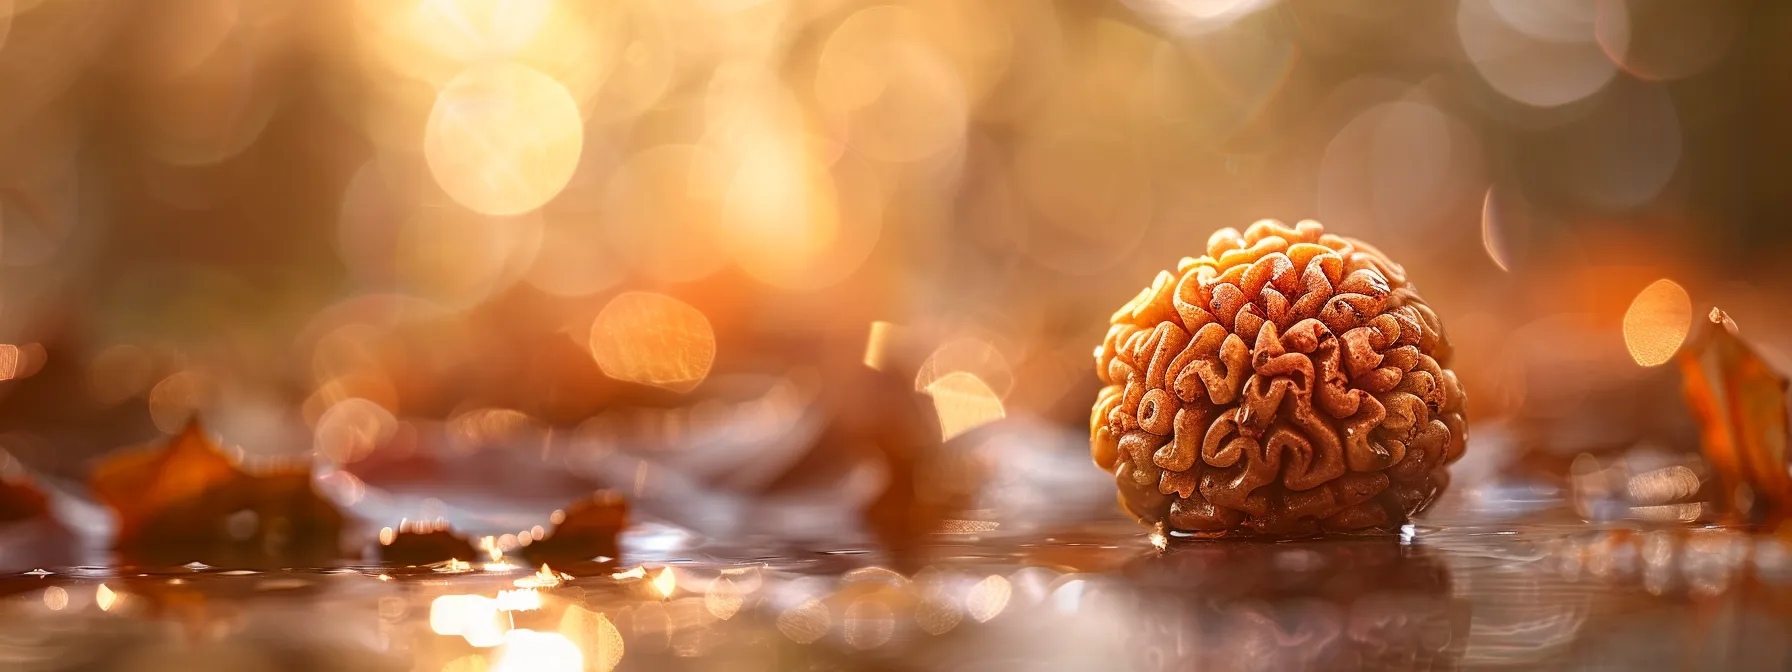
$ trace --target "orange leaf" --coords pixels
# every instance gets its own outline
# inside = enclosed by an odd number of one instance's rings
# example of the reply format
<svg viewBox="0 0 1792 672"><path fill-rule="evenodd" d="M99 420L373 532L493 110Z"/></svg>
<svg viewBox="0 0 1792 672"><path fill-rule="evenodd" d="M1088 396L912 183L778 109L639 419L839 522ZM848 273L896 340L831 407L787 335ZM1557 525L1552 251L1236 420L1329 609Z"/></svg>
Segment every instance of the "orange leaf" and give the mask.
<svg viewBox="0 0 1792 672"><path fill-rule="evenodd" d="M537 564L551 562L563 563L589 560L597 556L615 557L620 555L617 537L627 524L628 502L616 491L600 490L570 505L557 515L555 526L547 537L524 548L522 553L532 562Z"/></svg>
<svg viewBox="0 0 1792 672"><path fill-rule="evenodd" d="M208 491L246 476L206 435L195 418L165 446L134 448L106 458L90 473L89 484L96 497L116 513L119 525L117 538L121 545L137 539L146 520L176 504L196 499Z"/></svg>
<svg viewBox="0 0 1792 672"><path fill-rule="evenodd" d="M1702 450L1719 473L1724 486L1722 506L1728 507L1730 517L1737 522L1777 522L1792 506L1792 479L1787 470L1788 417L1786 412L1788 379L1772 368L1738 337L1735 324L1721 310L1713 309L1700 337L1677 356L1688 401L1701 426Z"/></svg>
<svg viewBox="0 0 1792 672"><path fill-rule="evenodd" d="M120 525L114 545L133 559L153 562L198 560L212 564L258 564L288 561L297 555L333 558L338 550L341 514L315 492L307 464L253 473L240 469L231 458L221 452L195 420L164 446L131 449L103 460L89 476L89 486L99 500L114 511Z"/></svg>

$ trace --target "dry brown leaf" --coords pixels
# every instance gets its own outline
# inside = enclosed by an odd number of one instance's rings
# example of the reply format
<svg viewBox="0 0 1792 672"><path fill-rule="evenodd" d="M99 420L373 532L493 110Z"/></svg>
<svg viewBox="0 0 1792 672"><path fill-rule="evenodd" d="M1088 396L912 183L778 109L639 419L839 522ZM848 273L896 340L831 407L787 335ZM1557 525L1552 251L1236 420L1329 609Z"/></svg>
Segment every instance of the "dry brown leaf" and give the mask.
<svg viewBox="0 0 1792 672"><path fill-rule="evenodd" d="M104 459L90 475L89 486L98 499L115 512L119 524L114 545L129 558L151 562L196 560L213 564L253 564L302 556L332 557L337 553L342 517L335 507L320 497L312 486L308 465L252 473L242 470L212 442L195 420L165 445L133 449Z"/></svg>
<svg viewBox="0 0 1792 672"><path fill-rule="evenodd" d="M24 478L0 477L0 523L11 523L43 516L47 513L47 500L45 495L31 480Z"/></svg>
<svg viewBox="0 0 1792 672"><path fill-rule="evenodd" d="M1688 401L1700 424L1703 453L1717 470L1723 482L1722 504L1733 522L1776 523L1792 508L1792 479L1787 470L1787 378L1772 368L1738 335L1734 321L1714 307L1701 335L1677 356Z"/></svg>
<svg viewBox="0 0 1792 672"><path fill-rule="evenodd" d="M466 537L455 532L445 524L425 522L404 522L390 539L382 535L379 551L380 560L391 564L415 566L443 562L453 559L467 561L483 559L485 555L473 547Z"/></svg>
<svg viewBox="0 0 1792 672"><path fill-rule="evenodd" d="M618 492L604 489L568 506L556 517L558 521L547 537L523 548L522 553L534 564L588 561L598 556L619 557L618 535L627 525L628 503Z"/></svg>

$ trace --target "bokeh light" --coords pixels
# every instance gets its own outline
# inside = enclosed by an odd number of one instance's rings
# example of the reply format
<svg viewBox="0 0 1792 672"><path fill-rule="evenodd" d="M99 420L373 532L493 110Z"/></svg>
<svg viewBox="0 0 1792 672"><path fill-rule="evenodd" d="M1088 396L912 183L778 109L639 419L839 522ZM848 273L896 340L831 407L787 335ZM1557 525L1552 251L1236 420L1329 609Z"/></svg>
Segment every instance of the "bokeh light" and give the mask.
<svg viewBox="0 0 1792 672"><path fill-rule="evenodd" d="M510 630L510 618L499 609L496 600L481 595L465 594L441 595L432 601L429 612L430 629L438 635L463 637L468 645L480 648L494 647L505 643L507 634Z"/></svg>
<svg viewBox="0 0 1792 672"><path fill-rule="evenodd" d="M442 88L429 115L423 148L431 172L444 191L470 210L491 215L513 215L537 209L560 192L578 164L583 140L583 123L575 100L562 84L536 70L517 64L496 64L471 67Z"/></svg>
<svg viewBox="0 0 1792 672"><path fill-rule="evenodd" d="M1623 318L1623 336L1631 357L1637 364L1648 367L1664 364L1672 358L1688 335L1692 320L1692 309L1689 294L1677 283L1668 279L1660 279L1645 287L1632 301Z"/></svg>
<svg viewBox="0 0 1792 672"><path fill-rule="evenodd" d="M1002 400L990 386L974 374L963 371L956 371L935 380L924 390L931 398L941 427L942 440L949 440L967 432L1005 417L1005 410Z"/></svg>
<svg viewBox="0 0 1792 672"><path fill-rule="evenodd" d="M726 621L739 612L744 602L742 591L732 580L725 576L719 576L709 584L704 593L704 604L707 611L718 619Z"/></svg>
<svg viewBox="0 0 1792 672"><path fill-rule="evenodd" d="M1512 211L1513 205L1503 190L1496 187L1489 187L1484 196L1481 215L1481 233L1483 246L1489 258L1503 271L1509 272L1513 269L1515 249L1512 219L1515 215Z"/></svg>
<svg viewBox="0 0 1792 672"><path fill-rule="evenodd" d="M10 344L0 344L0 381L27 378L37 373L46 362L47 355L42 345L34 343L28 343L22 346Z"/></svg>
<svg viewBox="0 0 1792 672"><path fill-rule="evenodd" d="M563 612L557 632L576 646L589 669L598 672L609 672L619 665L625 653L625 640L613 622L604 614L591 611L577 605L571 605Z"/></svg>
<svg viewBox="0 0 1792 672"><path fill-rule="evenodd" d="M868 596L855 601L847 607L841 626L848 645L858 649L871 649L881 646L890 640L895 630L894 615L889 606L875 596Z"/></svg>
<svg viewBox="0 0 1792 672"><path fill-rule="evenodd" d="M670 598L677 589L677 579L676 575L671 567L664 567L658 572L654 574L651 584L661 597Z"/></svg>
<svg viewBox="0 0 1792 672"><path fill-rule="evenodd" d="M1005 576L991 575L973 585L965 600L967 614L979 622L986 622L1000 615L1007 607L1012 594L1012 585Z"/></svg>
<svg viewBox="0 0 1792 672"><path fill-rule="evenodd" d="M1538 107L1555 107L1589 97L1611 80L1618 69L1602 49L1596 29L1600 7L1617 6L1621 12L1622 4L1584 0L1545 3L1526 0L1464 0L1458 4L1456 27L1462 46L1475 69L1492 88L1512 100ZM1628 41L1628 19L1616 14L1605 19L1607 42Z"/></svg>
<svg viewBox="0 0 1792 672"><path fill-rule="evenodd" d="M785 636L800 644L812 643L824 637L832 627L832 620L828 606L818 599L809 599L783 611L776 619L776 626Z"/></svg>
<svg viewBox="0 0 1792 672"><path fill-rule="evenodd" d="M579 648L561 634L552 632L538 632L526 629L515 629L506 634L503 646L496 655L496 661L492 668L493 672L584 672L585 663Z"/></svg>
<svg viewBox="0 0 1792 672"><path fill-rule="evenodd" d="M665 295L639 292L627 292L612 298L595 319L590 330L589 350L606 376L620 380L663 387L677 391L689 391L701 383L708 374L716 355L716 338L708 319L697 309Z"/></svg>
<svg viewBox="0 0 1792 672"><path fill-rule="evenodd" d="M66 608L69 603L69 597L66 589L59 586L52 586L44 590L42 596L42 601L47 608L53 611L60 611Z"/></svg>
<svg viewBox="0 0 1792 672"><path fill-rule="evenodd" d="M925 392L942 378L957 372L964 372L972 374L985 383L998 397L1006 398L1014 386L1014 374L1005 357L995 344L973 337L961 337L947 341L934 350L920 366L916 376L915 387L917 391Z"/></svg>

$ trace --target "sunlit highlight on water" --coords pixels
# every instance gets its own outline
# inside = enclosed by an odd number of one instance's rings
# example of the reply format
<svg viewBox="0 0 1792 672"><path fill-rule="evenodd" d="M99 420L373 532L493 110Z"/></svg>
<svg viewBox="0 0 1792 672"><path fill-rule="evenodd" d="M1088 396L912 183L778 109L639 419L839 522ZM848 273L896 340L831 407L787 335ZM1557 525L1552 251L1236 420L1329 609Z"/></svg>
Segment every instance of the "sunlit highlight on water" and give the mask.
<svg viewBox="0 0 1792 672"><path fill-rule="evenodd" d="M469 645L481 648L496 646L504 641L505 633L510 630L510 620L503 613L496 600L479 595L441 595L432 601L429 616L430 629L437 634L447 636L459 636L465 639Z"/></svg>
<svg viewBox="0 0 1792 672"><path fill-rule="evenodd" d="M122 597L104 584L100 584L96 590L95 597L95 604L103 611L110 611L121 601Z"/></svg>
<svg viewBox="0 0 1792 672"><path fill-rule="evenodd" d="M549 565L543 564L533 576L516 579L512 584L520 588L551 588L559 586L563 581L570 580L570 576L556 572Z"/></svg>
<svg viewBox="0 0 1792 672"><path fill-rule="evenodd" d="M550 632L538 632L526 629L511 630L505 637L503 648L498 651L492 672L582 672L584 668L584 658L578 647L561 634Z"/></svg>
<svg viewBox="0 0 1792 672"><path fill-rule="evenodd" d="M672 567L665 567L652 578L651 584L660 596L670 598L677 588L677 580Z"/></svg>
<svg viewBox="0 0 1792 672"><path fill-rule="evenodd" d="M511 590L502 590L498 592L495 602L499 611L533 611L541 608L542 600L538 591L533 588L519 588Z"/></svg>

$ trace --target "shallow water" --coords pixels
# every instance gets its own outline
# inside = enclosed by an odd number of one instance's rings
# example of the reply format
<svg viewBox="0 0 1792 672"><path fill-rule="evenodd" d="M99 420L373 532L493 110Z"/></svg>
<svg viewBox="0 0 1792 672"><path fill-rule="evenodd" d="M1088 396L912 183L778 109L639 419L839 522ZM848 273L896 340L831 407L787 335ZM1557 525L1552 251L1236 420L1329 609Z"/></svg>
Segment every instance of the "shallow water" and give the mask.
<svg viewBox="0 0 1792 672"><path fill-rule="evenodd" d="M1778 540L1719 529L1607 527L1575 523L1409 529L1397 536L1276 543L1232 542L1174 543L1161 552L1128 522L1091 524L1046 535L939 535L916 558L893 559L866 552L792 553L760 558L754 548L636 537L637 557L548 570L494 562L413 568L345 567L323 570L227 571L200 565L144 570L80 567L13 574L0 579L0 668L24 670L120 669L353 670L801 670L822 669L1075 670L1104 669L1783 669L1792 659L1784 634L1792 598L1792 548Z"/></svg>

